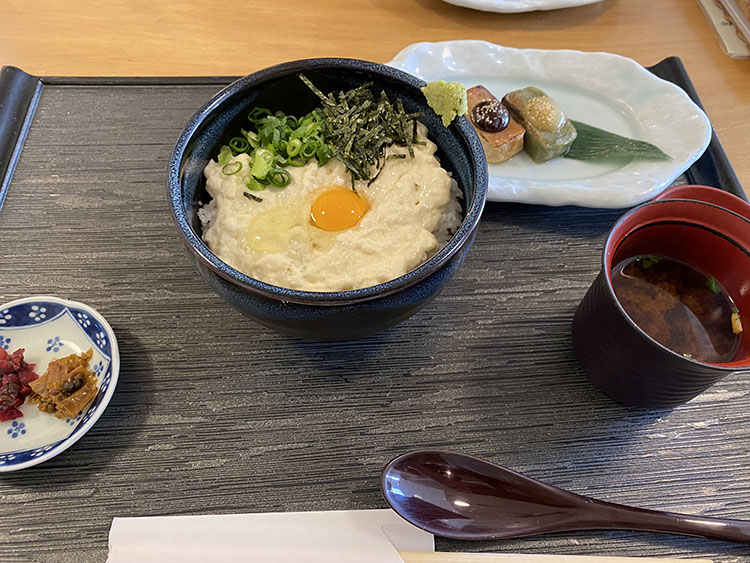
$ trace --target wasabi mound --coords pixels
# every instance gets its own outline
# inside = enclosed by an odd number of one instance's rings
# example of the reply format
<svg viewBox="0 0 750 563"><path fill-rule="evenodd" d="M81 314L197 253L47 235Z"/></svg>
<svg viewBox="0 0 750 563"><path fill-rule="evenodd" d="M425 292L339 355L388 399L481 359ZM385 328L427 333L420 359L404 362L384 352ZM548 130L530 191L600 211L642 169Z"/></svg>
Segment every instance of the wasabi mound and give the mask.
<svg viewBox="0 0 750 563"><path fill-rule="evenodd" d="M444 126L448 127L455 117L463 115L468 111L467 96L466 88L464 84L456 82L448 82L440 80L428 83L425 87L421 88L430 107L442 118L442 122Z"/></svg>

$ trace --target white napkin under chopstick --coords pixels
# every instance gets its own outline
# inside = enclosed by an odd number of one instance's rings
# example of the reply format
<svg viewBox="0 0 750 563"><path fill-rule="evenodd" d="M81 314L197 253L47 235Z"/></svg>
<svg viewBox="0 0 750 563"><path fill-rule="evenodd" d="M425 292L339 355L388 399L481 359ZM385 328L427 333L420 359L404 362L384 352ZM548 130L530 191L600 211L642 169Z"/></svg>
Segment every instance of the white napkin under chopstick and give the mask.
<svg viewBox="0 0 750 563"><path fill-rule="evenodd" d="M329 563L629 563L673 563L678 559L658 558L482 553L435 553L433 536L407 523L390 509L378 510L274 513L200 516L115 518L110 531L108 563L180 563L205 560L214 563L260 562ZM690 563L712 563L705 558Z"/></svg>
<svg viewBox="0 0 750 563"><path fill-rule="evenodd" d="M404 563L398 551L434 552L434 536L407 523L390 509L375 510L245 514L233 515L121 518L115 518L110 531L108 563L183 563L189 561L209 561L213 563L234 563L247 561L313 563Z"/></svg>

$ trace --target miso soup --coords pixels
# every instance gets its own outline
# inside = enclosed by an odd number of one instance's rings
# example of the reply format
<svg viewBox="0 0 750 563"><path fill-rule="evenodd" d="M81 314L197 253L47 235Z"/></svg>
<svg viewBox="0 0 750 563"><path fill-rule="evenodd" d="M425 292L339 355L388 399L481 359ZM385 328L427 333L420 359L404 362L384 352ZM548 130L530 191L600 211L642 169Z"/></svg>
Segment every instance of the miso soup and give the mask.
<svg viewBox="0 0 750 563"><path fill-rule="evenodd" d="M647 334L665 347L695 360L712 363L721 363L733 360L739 346L739 314L730 297L716 279L703 273L684 263L664 256L648 255L629 258L621 262L612 269L612 281L614 293L628 316Z"/></svg>

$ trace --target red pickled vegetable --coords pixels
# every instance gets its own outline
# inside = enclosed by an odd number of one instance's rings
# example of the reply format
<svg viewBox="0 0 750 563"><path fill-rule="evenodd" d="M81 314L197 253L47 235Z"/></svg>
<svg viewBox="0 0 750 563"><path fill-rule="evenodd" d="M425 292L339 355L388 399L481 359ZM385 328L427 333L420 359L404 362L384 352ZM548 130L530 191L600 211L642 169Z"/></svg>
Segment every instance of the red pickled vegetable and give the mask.
<svg viewBox="0 0 750 563"><path fill-rule="evenodd" d="M26 397L31 393L30 382L36 380L39 376L34 372L35 364L29 364L23 359L24 349L19 349L9 355L5 349L0 348L0 422L16 419L24 415L18 409L24 402Z"/></svg>

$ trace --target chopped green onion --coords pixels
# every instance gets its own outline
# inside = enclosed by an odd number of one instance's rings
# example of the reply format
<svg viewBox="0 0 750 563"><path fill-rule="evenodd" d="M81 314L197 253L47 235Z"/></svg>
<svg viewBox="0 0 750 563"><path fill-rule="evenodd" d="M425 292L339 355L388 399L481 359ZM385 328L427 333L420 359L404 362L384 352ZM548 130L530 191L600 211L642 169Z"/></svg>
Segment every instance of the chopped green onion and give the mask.
<svg viewBox="0 0 750 563"><path fill-rule="evenodd" d="M660 261L659 257L654 255L650 255L640 258L643 269L647 269L659 263Z"/></svg>
<svg viewBox="0 0 750 563"><path fill-rule="evenodd" d="M253 152L253 158L252 167L250 173L257 179L261 179L265 178L272 167L272 164L274 157L273 153L269 149L259 148Z"/></svg>
<svg viewBox="0 0 750 563"><path fill-rule="evenodd" d="M250 146L257 149L260 145L260 141L257 134L252 131L246 131L243 129L241 129L241 133L245 136L248 141Z"/></svg>
<svg viewBox="0 0 750 563"><path fill-rule="evenodd" d="M289 166L303 167L312 159L316 159L318 166L323 166L332 158L337 157L350 172L352 188L356 193L356 180L372 183L379 175L387 160L405 158L404 154L386 155L387 146L395 145L406 147L407 153L413 156L413 145L418 144L416 119L420 113L407 114L400 99L392 104L384 92L377 97L371 92L369 83L348 91L325 95L306 78L299 76L321 100L321 107L301 117L289 116L278 110L274 112L266 108L255 107L248 114L249 130L241 129L241 136L232 137L226 146L221 147L217 160L226 175L235 175L243 168L243 164L232 160L235 154L246 153L250 155L249 172L244 174L243 182L249 191L262 191L268 185L284 187L291 183L291 174L283 168Z"/></svg>
<svg viewBox="0 0 750 563"><path fill-rule="evenodd" d="M298 138L293 138L287 143L286 150L287 155L290 157L296 156L300 151L302 147L302 141Z"/></svg>
<svg viewBox="0 0 750 563"><path fill-rule="evenodd" d="M303 145L300 151L300 154L303 158L308 159L312 158L315 154L317 144L312 141L306 141Z"/></svg>
<svg viewBox="0 0 750 563"><path fill-rule="evenodd" d="M329 145L322 142L318 147L316 151L316 157L319 166L323 166L329 161L333 154Z"/></svg>
<svg viewBox="0 0 750 563"><path fill-rule="evenodd" d="M272 115L269 109L259 107L255 107L248 116L248 118L251 122L255 123L266 117Z"/></svg>
<svg viewBox="0 0 750 563"><path fill-rule="evenodd" d="M250 145L247 139L243 137L234 137L229 141L228 145L234 152L239 153L246 152Z"/></svg>
<svg viewBox="0 0 750 563"><path fill-rule="evenodd" d="M224 165L230 162L233 156L231 149L227 146L222 146L219 153L217 160L218 164Z"/></svg>
<svg viewBox="0 0 750 563"><path fill-rule="evenodd" d="M222 171L226 176L237 174L242 168L242 163L238 161L234 161L226 164L222 167Z"/></svg>
<svg viewBox="0 0 750 563"><path fill-rule="evenodd" d="M715 278L711 276L712 277L708 277L705 283L708 289L715 294L719 294L721 291L721 287L718 282Z"/></svg>
<svg viewBox="0 0 750 563"><path fill-rule="evenodd" d="M244 178L243 182L246 188L253 191L261 191L266 189L265 185L261 183L251 175Z"/></svg>
<svg viewBox="0 0 750 563"><path fill-rule="evenodd" d="M276 168L269 173L267 177L270 182L273 186L280 187L284 187L288 185L291 181L291 176L289 172L281 168Z"/></svg>

